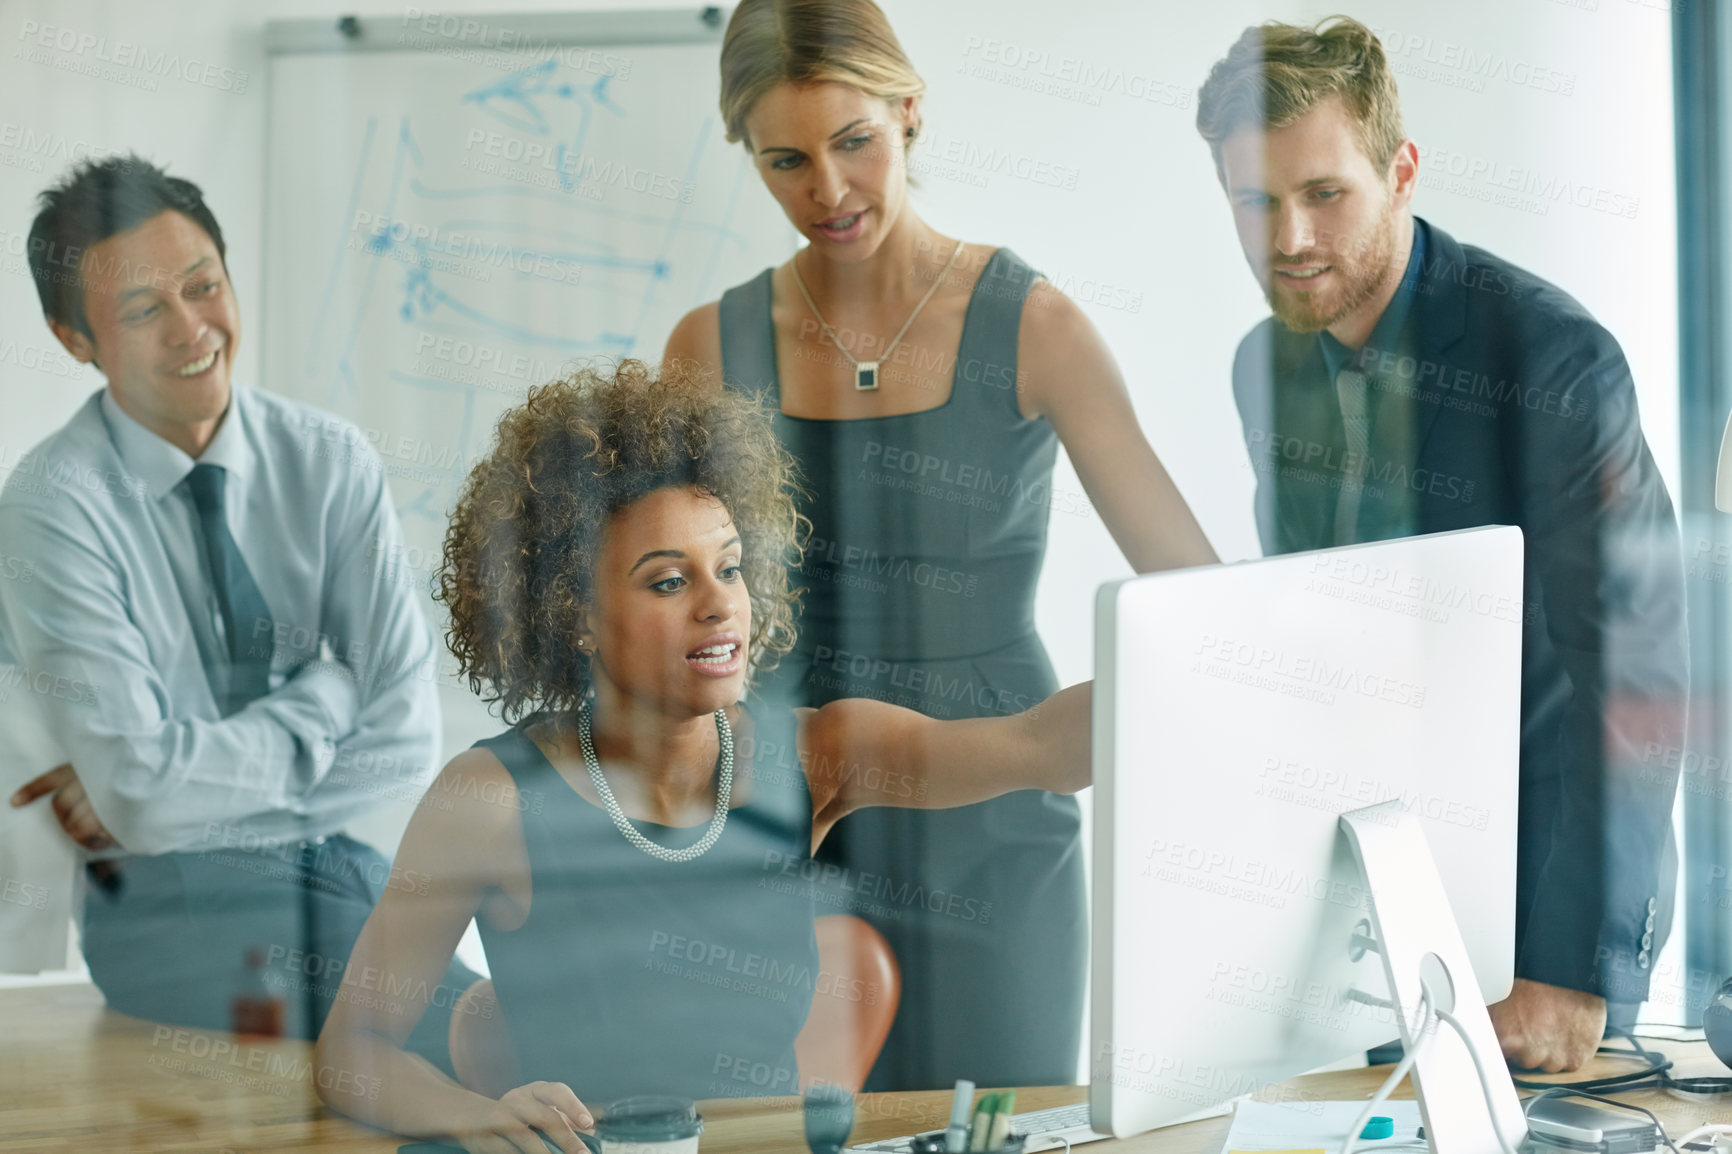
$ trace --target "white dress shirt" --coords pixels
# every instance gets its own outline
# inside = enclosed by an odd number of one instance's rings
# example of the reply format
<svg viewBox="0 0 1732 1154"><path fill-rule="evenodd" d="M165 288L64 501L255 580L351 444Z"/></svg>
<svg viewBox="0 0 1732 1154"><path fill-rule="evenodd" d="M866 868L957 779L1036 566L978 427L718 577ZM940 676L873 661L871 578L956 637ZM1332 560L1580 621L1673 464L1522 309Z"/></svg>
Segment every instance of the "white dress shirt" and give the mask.
<svg viewBox="0 0 1732 1154"><path fill-rule="evenodd" d="M401 534L379 456L351 423L296 401L235 384L229 412L198 462L128 417L102 389L63 427L12 465L0 501L0 548L30 579L0 580L0 634L17 665L5 675L35 698L83 782L96 813L126 852L147 853L278 844L332 834L383 797L417 796L433 772L439 729L433 641L401 564ZM226 468L226 521L276 622L269 692L228 717L221 716L207 669L224 678L230 661L193 501L183 482L196 462ZM319 661L323 642L337 662Z"/></svg>

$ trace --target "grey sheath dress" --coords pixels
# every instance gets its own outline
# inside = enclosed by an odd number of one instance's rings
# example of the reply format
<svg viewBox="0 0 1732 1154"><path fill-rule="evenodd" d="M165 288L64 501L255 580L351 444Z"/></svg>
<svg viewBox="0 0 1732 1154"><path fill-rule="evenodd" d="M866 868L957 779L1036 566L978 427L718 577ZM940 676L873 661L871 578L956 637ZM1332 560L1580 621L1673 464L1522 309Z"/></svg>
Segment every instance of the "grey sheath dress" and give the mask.
<svg viewBox="0 0 1732 1154"><path fill-rule="evenodd" d="M605 813L574 791L526 732L534 717L479 743L497 755L516 785L532 888L528 918L510 932L477 922L523 1081L564 1081L592 1108L631 1095L670 1094L694 1098L796 1094L798 1083L794 1044L823 980L814 936L810 878L811 799L795 756L793 714L748 698L745 704L755 723L751 740L739 747L742 764L751 765L751 799L731 810L721 838L705 853L692 861L670 862L652 857L627 841ZM699 842L708 825L677 829L637 820L632 824L653 841L675 851Z"/></svg>
<svg viewBox="0 0 1732 1154"><path fill-rule="evenodd" d="M1025 420L1016 404L1018 336L1024 299L1037 274L1009 250L998 249L980 275L967 309L949 400L936 410L879 418L833 421L776 416L778 434L799 463L811 496L800 502L814 533L795 583L805 587L797 647L757 690L795 706L855 696L886 700L943 719L1006 715L1034 706L1058 687L1034 623L1034 596L1046 545L1056 433L1045 419ZM960 1077L984 1086L1067 1084L1074 1081L1081 1034L1087 931L1079 809L1072 797L1022 790L985 803L938 812L873 807L840 822L818 856L828 862L818 913L855 912L880 928L893 946L905 982L901 1007L868 1089L946 1088ZM729 388L760 393L781 410L768 271L722 295L719 315L723 373Z"/></svg>

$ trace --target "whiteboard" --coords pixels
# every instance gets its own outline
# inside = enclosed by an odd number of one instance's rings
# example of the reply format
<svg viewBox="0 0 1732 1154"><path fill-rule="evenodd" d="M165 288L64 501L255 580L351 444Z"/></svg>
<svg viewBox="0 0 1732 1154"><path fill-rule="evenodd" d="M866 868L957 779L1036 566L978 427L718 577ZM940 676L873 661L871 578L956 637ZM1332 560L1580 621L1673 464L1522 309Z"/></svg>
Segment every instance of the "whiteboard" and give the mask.
<svg viewBox="0 0 1732 1154"><path fill-rule="evenodd" d="M447 519L468 466L486 451L499 414L574 360L659 359L668 333L683 313L789 256L798 238L758 180L743 147L726 143L717 108L718 44L700 43L560 47L537 52L493 51L460 41L421 50L280 55L271 60L266 216L263 387L324 407L354 422L383 458L408 545L401 568L421 586L434 568Z"/></svg>

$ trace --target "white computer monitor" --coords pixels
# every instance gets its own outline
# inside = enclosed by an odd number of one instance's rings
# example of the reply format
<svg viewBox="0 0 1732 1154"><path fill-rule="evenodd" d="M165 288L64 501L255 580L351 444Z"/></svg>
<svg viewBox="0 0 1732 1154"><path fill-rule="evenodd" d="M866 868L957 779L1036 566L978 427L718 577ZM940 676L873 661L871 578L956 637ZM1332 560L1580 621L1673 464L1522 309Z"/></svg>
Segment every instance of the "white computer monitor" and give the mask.
<svg viewBox="0 0 1732 1154"><path fill-rule="evenodd" d="M1367 912L1363 882L1337 822L1341 813L1399 797L1421 821L1485 1001L1499 1001L1512 988L1523 584L1520 530L1496 526L1135 578L1104 586L1098 597L1094 721L1094 873L1090 1105L1094 1129L1126 1137L1398 1038L1394 1012L1354 998L1388 996L1380 958L1353 946Z"/></svg>

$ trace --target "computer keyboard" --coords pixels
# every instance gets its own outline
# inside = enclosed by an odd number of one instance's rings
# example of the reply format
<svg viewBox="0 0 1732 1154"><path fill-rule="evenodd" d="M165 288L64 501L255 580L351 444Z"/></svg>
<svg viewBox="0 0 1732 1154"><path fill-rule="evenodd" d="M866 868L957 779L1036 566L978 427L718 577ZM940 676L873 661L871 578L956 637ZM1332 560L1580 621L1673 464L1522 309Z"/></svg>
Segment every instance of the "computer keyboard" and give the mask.
<svg viewBox="0 0 1732 1154"><path fill-rule="evenodd" d="M1109 1135L1093 1132L1089 1120L1089 1105L1084 1103L1011 1115L1011 1131L1028 1136L1023 1149L1028 1154L1051 1150L1062 1150L1068 1147L1106 1139ZM877 1154L909 1154L918 1135L910 1135L853 1147L849 1150ZM942 1130L926 1132L941 1134Z"/></svg>

